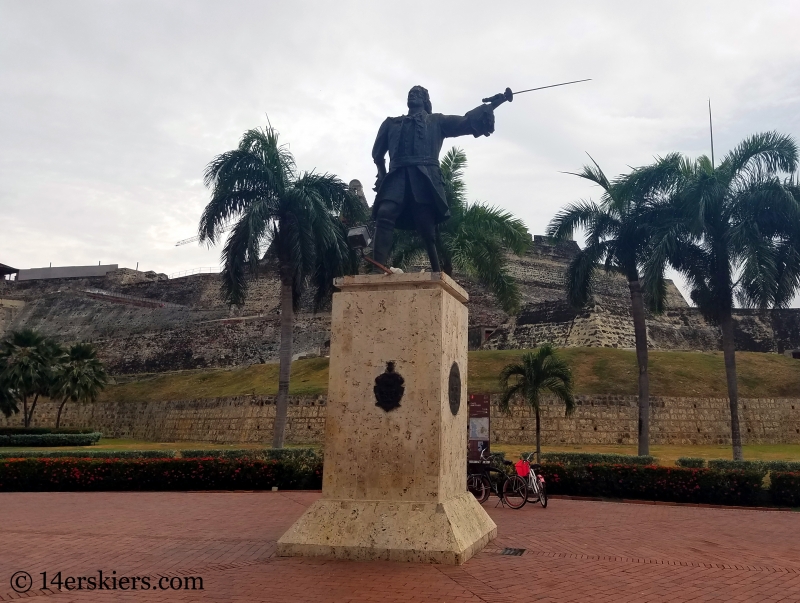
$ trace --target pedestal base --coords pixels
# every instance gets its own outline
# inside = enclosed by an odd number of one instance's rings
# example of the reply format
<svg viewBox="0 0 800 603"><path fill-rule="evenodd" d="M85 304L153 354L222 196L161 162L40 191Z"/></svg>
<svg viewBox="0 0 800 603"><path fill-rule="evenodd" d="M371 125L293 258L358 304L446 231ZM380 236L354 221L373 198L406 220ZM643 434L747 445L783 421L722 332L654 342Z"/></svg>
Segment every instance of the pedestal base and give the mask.
<svg viewBox="0 0 800 603"><path fill-rule="evenodd" d="M313 556L358 560L372 559L457 564L465 562L496 535L496 525L467 490L467 384L468 294L446 275L435 273L348 276L334 281L340 290L332 296L331 339L322 496L278 541L278 556Z"/></svg>
<svg viewBox="0 0 800 603"><path fill-rule="evenodd" d="M342 501L325 499L317 500L278 542L277 556L308 556L352 560L384 560L458 565L465 562L496 536L497 527L472 494L467 492L442 503L431 503L353 500Z"/></svg>

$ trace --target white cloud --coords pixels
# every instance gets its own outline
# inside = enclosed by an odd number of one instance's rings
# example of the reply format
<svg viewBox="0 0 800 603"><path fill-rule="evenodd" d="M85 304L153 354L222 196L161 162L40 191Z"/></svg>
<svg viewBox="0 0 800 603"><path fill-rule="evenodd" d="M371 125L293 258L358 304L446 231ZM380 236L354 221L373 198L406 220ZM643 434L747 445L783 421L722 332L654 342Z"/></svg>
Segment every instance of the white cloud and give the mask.
<svg viewBox="0 0 800 603"><path fill-rule="evenodd" d="M707 98L712 98L718 156L753 132L774 129L797 136L800 123L800 39L796 33L800 7L796 2L753 3L740 1L650 3L634 2L407 2L400 4L356 2L50 2L0 4L0 232L0 262L22 267L110 262L167 272L217 264L219 250L173 244L193 234L208 195L202 184L202 169L213 156L234 146L245 129L265 124L267 112L303 168L336 173L346 180L358 178L370 189L375 171L369 154L378 126L385 116L402 114L407 88L418 83L430 89L435 111L462 113L506 86L519 89L591 76L592 82L520 96L497 111L497 132L490 138L456 140L470 158L466 176L471 197L500 205L519 215L536 234L564 203L595 194L591 187L561 172L578 170L590 152L610 175L669 152L707 153Z"/></svg>

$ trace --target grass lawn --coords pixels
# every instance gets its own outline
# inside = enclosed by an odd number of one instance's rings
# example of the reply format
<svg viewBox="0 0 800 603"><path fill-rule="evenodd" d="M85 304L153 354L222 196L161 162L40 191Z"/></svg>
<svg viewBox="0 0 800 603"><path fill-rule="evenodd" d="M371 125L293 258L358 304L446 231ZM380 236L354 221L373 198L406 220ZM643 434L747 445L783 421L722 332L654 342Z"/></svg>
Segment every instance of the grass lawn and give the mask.
<svg viewBox="0 0 800 603"><path fill-rule="evenodd" d="M162 401L255 394L266 395L277 393L278 364L264 364L228 370L198 370L146 376L106 388L100 400L125 402ZM651 351L649 355L650 391L652 396L687 397L727 397L723 357L721 352L666 352ZM564 348L559 351L570 364L575 380L575 389L577 394L600 394L633 395L637 393L637 365L634 351L605 348ZM737 352L739 396L744 398L765 397L795 397L800 395L800 362L777 354ZM500 391L497 376L505 364L518 360L523 350L469 352L468 388L471 393L492 393ZM293 362L290 391L291 395L314 395L327 393L328 361L325 357Z"/></svg>
<svg viewBox="0 0 800 603"><path fill-rule="evenodd" d="M732 459L732 448L727 445L651 445L651 454L657 458L660 465L674 465L677 459L683 457L690 457L710 459ZM800 444L779 444L777 445L743 445L743 455L746 460L781 460L800 461ZM542 446L542 452L592 452L626 454L635 455L637 451L637 445L626 445ZM507 460L517 460L522 452L529 452L535 450L535 444L526 445L492 444L491 450L498 452L504 452Z"/></svg>

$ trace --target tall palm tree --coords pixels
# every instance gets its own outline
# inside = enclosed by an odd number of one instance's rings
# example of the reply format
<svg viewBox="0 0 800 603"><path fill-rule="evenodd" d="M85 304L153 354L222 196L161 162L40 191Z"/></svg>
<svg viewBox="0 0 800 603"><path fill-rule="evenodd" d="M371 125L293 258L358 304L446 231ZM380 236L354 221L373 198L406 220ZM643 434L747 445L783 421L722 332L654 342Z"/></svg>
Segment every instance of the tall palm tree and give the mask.
<svg viewBox="0 0 800 603"><path fill-rule="evenodd" d="M105 386L108 380L108 376L102 363L97 357L94 347L88 343L79 343L71 346L56 370L51 395L54 399L62 398L58 409L55 427L59 428L63 409L68 401L79 402L93 402Z"/></svg>
<svg viewBox="0 0 800 603"><path fill-rule="evenodd" d="M649 455L649 408L648 344L645 317L645 306L640 279L640 270L644 263L653 232L651 224L651 202L669 193L675 183L674 168L680 160L679 155L674 154L657 160L653 165L636 169L629 174L610 181L595 161L576 175L602 187L602 199L599 205L591 201L582 201L568 205L554 217L547 229L547 234L560 240L572 239L575 228L585 228L585 246L570 263L567 276L568 301L575 307L583 307L590 301L597 267L601 263L607 272L616 272L624 275L629 285L638 369L638 455ZM666 291L663 275L658 288L648 299L651 310L660 311L665 303Z"/></svg>
<svg viewBox="0 0 800 603"><path fill-rule="evenodd" d="M249 275L257 273L261 259L277 263L281 287L281 326L279 382L273 440L273 448L283 447L288 405L288 393L291 367L294 314L302 294L310 283L316 289L315 304L320 305L331 291L333 277L357 270L358 258L347 246L345 223L353 224L366 219L363 207L340 179L332 175L297 171L294 159L286 146L279 145L277 131L270 127L245 131L237 148L215 157L205 169L205 183L211 190L211 199L204 211L199 226L200 241L215 245L229 225L234 222L222 252L222 293L230 304L243 305L247 292Z"/></svg>
<svg viewBox="0 0 800 603"><path fill-rule="evenodd" d="M465 153L454 146L448 151L440 162L446 196L451 214L451 218L437 227L437 248L444 272L452 277L454 270L475 278L494 294L504 311L510 314L518 312L521 298L518 286L508 270L507 251L519 255L523 254L529 246L530 236L522 221L507 212L483 203L467 203L463 174L467 161ZM425 252L425 246L415 232L399 231L395 238L392 255L392 263L403 268L413 263Z"/></svg>
<svg viewBox="0 0 800 603"><path fill-rule="evenodd" d="M572 375L569 366L557 353L555 348L547 342L534 352L530 351L523 354L521 362L509 364L501 371L500 380L504 392L500 402L500 409L507 414L509 413L511 400L520 395L524 401L528 403L535 413L536 441L536 458L539 463L541 454L540 437L540 402L542 393L550 392L566 404L565 415L570 416L576 407L572 390Z"/></svg>
<svg viewBox="0 0 800 603"><path fill-rule="evenodd" d="M690 296L706 319L720 326L730 408L733 459L742 460L742 444L739 418L733 311L735 300L745 306L762 308L787 306L797 288L800 275L800 214L796 183L782 179L781 173L793 173L798 166L798 147L791 137L772 132L751 135L725 156L717 168L706 155L694 160L684 159L677 168L680 184L658 219L661 228L646 267L646 289L656 288L666 262L685 275L691 289Z"/></svg>
<svg viewBox="0 0 800 603"><path fill-rule="evenodd" d="M0 345L0 382L6 391L6 396L10 394L23 405L23 423L26 428L30 427L33 415L40 395L48 395L51 383L53 366L63 352L57 344L30 329L12 332ZM34 398L29 409L28 402L32 396Z"/></svg>

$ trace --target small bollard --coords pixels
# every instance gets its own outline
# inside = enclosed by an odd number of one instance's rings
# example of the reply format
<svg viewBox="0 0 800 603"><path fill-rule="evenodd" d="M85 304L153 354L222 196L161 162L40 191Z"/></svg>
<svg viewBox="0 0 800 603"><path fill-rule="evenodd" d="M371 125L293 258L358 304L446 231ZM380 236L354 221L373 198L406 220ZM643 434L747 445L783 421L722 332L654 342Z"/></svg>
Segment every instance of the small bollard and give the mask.
<svg viewBox="0 0 800 603"><path fill-rule="evenodd" d="M277 492L278 491L278 487L276 486L274 486L270 489L274 492Z"/></svg>

